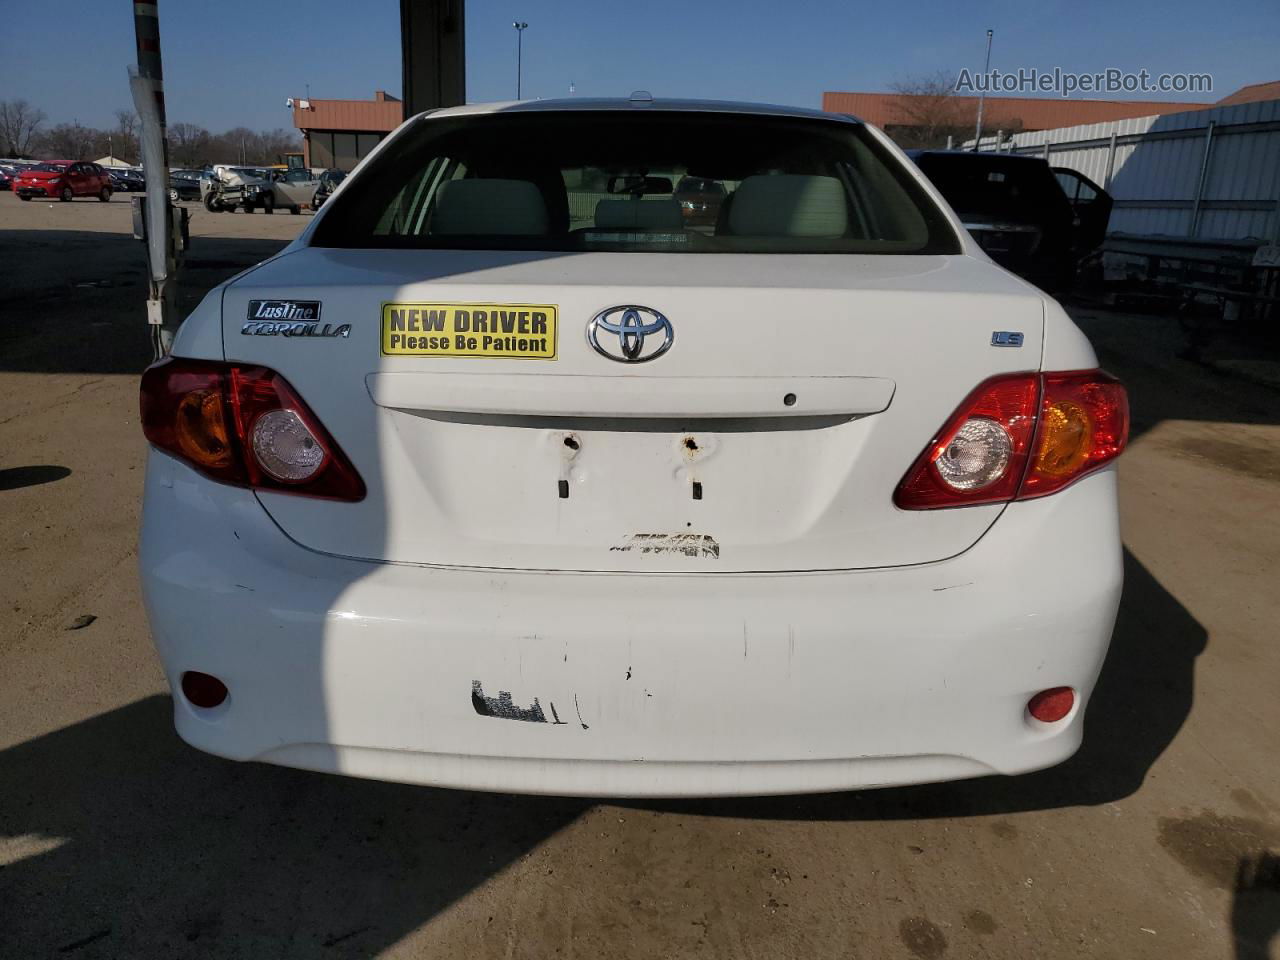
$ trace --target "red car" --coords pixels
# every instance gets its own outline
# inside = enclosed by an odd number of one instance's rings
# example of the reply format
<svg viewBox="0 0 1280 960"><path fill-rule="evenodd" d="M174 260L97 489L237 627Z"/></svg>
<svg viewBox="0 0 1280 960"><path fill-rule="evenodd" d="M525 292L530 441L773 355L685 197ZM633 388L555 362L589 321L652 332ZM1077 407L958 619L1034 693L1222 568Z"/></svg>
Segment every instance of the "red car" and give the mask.
<svg viewBox="0 0 1280 960"><path fill-rule="evenodd" d="M104 202L109 201L112 191L110 178L104 168L92 162L68 162L56 161L41 163L23 170L13 182L13 190L23 201L29 201L32 197L51 198L55 197L64 202L79 196L95 197Z"/></svg>

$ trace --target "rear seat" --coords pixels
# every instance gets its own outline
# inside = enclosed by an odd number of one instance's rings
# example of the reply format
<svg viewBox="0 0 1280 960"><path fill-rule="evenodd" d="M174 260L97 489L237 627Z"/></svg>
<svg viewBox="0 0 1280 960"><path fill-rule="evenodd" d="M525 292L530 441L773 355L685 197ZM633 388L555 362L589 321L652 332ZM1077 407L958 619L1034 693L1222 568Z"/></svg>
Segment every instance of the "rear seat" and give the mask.
<svg viewBox="0 0 1280 960"><path fill-rule="evenodd" d="M597 202L595 210L595 227L599 229L632 229L678 231L683 229L683 221L678 202L673 198L660 199L603 199Z"/></svg>
<svg viewBox="0 0 1280 960"><path fill-rule="evenodd" d="M540 235L548 233L549 221L546 204L537 186L531 182L523 180L491 178L472 178L446 182L439 187L430 227L431 233L442 235Z"/></svg>
<svg viewBox="0 0 1280 960"><path fill-rule="evenodd" d="M836 238L845 235L848 228L847 200L842 182L833 177L791 174L753 175L742 181L732 196L721 234L745 237Z"/></svg>

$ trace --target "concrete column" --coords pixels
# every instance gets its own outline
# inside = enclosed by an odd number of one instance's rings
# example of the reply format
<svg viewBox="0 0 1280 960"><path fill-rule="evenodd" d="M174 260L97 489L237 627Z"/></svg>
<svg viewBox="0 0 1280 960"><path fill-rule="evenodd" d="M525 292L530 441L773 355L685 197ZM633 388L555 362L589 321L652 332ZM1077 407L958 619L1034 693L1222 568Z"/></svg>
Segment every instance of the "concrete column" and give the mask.
<svg viewBox="0 0 1280 960"><path fill-rule="evenodd" d="M425 110L465 103L465 59L464 0L400 0L403 92L406 118Z"/></svg>

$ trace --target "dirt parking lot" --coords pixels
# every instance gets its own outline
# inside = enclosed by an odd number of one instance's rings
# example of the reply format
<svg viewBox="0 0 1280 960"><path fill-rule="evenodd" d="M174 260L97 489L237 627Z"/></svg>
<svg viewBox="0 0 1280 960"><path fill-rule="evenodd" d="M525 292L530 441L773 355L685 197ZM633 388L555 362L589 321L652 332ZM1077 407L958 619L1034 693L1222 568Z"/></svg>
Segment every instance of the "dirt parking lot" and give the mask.
<svg viewBox="0 0 1280 960"><path fill-rule="evenodd" d="M136 377L148 361L140 244L131 239L128 202L20 203L0 193L0 760L0 957L490 957L1031 958L1280 958L1280 699L1275 695L1280 658L1280 391L1177 359L1170 320L1077 310L1109 368L1130 385L1135 436L1120 468L1127 579L1117 631L1080 754L1060 767L1021 778L772 800L610 803L472 794L351 780L216 759L182 745L171 729L168 696L137 596L135 545L144 448L136 417ZM196 212L184 303L188 309L215 283L283 246L310 218Z"/></svg>

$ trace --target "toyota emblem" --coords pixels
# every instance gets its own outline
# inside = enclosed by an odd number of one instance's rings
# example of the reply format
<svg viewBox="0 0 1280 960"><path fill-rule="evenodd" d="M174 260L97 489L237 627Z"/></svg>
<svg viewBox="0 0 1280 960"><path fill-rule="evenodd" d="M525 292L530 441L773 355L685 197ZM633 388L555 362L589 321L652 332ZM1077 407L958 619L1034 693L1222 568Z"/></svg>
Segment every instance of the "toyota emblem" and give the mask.
<svg viewBox="0 0 1280 960"><path fill-rule="evenodd" d="M671 322L662 314L650 308L636 305L620 305L603 310L592 318L587 327L587 341L601 355L618 362L633 363L647 362L664 354L674 342L674 332Z"/></svg>

